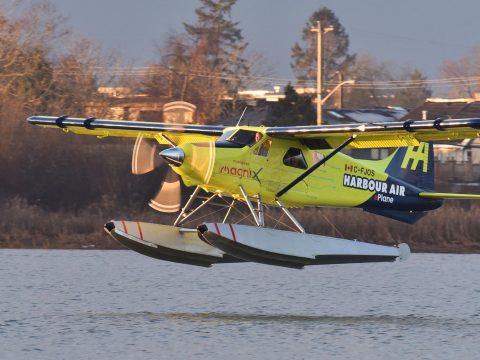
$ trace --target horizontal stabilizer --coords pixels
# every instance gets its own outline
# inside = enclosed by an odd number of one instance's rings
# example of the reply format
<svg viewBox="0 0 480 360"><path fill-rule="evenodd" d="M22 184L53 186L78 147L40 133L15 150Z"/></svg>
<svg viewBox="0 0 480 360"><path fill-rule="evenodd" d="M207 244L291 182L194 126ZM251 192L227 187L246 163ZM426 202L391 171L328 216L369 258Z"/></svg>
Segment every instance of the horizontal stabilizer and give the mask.
<svg viewBox="0 0 480 360"><path fill-rule="evenodd" d="M447 193L425 192L421 192L417 195L422 198L431 199L438 199L442 200L455 199L480 199L480 195L478 194L465 194Z"/></svg>
<svg viewBox="0 0 480 360"><path fill-rule="evenodd" d="M377 215L403 222L410 224L414 224L424 216L428 213L425 211L405 211L385 209L372 209L368 208L363 210L376 215Z"/></svg>

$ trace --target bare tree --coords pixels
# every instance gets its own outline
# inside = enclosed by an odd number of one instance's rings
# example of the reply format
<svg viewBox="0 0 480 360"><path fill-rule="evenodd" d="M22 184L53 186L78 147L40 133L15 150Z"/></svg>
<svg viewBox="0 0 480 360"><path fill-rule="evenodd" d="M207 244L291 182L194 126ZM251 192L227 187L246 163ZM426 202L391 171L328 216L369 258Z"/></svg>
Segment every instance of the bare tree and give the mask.
<svg viewBox="0 0 480 360"><path fill-rule="evenodd" d="M360 108L375 107L389 105L392 97L388 90L380 89L370 83L380 81L389 81L394 79L391 63L383 62L378 60L370 55L363 54L358 55L354 63L350 65L347 71L347 77L357 80L355 86L347 88L345 96L345 103L347 107ZM362 83L367 84L362 86Z"/></svg>
<svg viewBox="0 0 480 360"><path fill-rule="evenodd" d="M68 202L76 187L81 188L89 171L102 168L99 164L93 164L104 156L103 151L97 151L96 157L86 156L95 147L99 148L101 144L82 146L89 143L88 139L71 139L70 143L77 144L75 151L68 152L60 134L38 132L26 125L25 118L33 114L48 114L85 116L86 110L94 101L97 105L95 115L101 114L107 106L97 106L101 103L97 93L98 81L102 78L106 68L100 49L87 40L78 40L63 27L61 17L48 2L39 2L32 5L20 1L15 3L11 3L15 16L0 16L0 130L1 134L0 149L0 173L2 185L0 193L19 194L30 199L45 199L49 194L51 203L59 202L60 198L51 198L55 191L47 192L53 188L71 191L63 200ZM73 163L77 165L59 176L59 168ZM82 204L88 197L80 192L76 204ZM39 163L38 158L47 160Z"/></svg>
<svg viewBox="0 0 480 360"><path fill-rule="evenodd" d="M431 97L432 91L426 83L427 77L418 69L410 69L406 68L398 78L406 81L401 85L396 93L395 105L407 108L414 108L424 103L427 98Z"/></svg>
<svg viewBox="0 0 480 360"><path fill-rule="evenodd" d="M420 70L402 66L394 62L381 61L370 55L362 54L357 56L356 61L348 68L347 73L348 78L356 79L355 85L347 88L345 92L345 103L347 107L356 107L360 108L392 106L400 106L408 108L416 107L424 102L426 98L430 97L432 92L426 83L427 79Z"/></svg>
<svg viewBox="0 0 480 360"><path fill-rule="evenodd" d="M459 98L464 97L472 98L479 90L480 86L480 82L478 79L480 72L480 46L475 46L463 56L457 60L446 61L442 66L441 72L443 77L448 78L454 78L456 79L450 89L450 96ZM471 78L478 78L475 80Z"/></svg>

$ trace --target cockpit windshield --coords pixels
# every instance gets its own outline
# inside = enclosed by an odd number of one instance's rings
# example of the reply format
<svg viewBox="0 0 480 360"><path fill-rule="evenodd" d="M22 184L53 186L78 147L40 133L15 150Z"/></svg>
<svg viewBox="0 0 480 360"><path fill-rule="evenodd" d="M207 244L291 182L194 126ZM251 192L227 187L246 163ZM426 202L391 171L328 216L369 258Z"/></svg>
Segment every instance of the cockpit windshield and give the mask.
<svg viewBox="0 0 480 360"><path fill-rule="evenodd" d="M232 130L227 130L223 132L223 134L216 140L222 142L227 140L235 131L235 129L230 129Z"/></svg>
<svg viewBox="0 0 480 360"><path fill-rule="evenodd" d="M232 136L226 141L229 141L238 144L242 146L248 145L250 146L256 143L256 136L257 132L248 130L239 130Z"/></svg>
<svg viewBox="0 0 480 360"><path fill-rule="evenodd" d="M230 146L235 147L253 146L255 144L263 138L262 133L253 131L241 129L236 131L234 128L233 130L229 130L224 132L220 138L218 138L217 143L218 145L225 144L225 142L230 143Z"/></svg>

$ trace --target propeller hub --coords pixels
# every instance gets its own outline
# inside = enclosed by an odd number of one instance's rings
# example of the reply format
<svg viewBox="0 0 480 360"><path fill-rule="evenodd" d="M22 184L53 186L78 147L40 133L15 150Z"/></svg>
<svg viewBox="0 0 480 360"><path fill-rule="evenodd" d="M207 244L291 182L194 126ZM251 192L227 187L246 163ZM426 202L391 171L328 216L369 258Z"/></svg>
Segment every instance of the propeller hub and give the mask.
<svg viewBox="0 0 480 360"><path fill-rule="evenodd" d="M182 165L184 161L185 157L185 154L183 150L179 148L170 148L164 150L160 152L160 156L168 162L169 164L177 167Z"/></svg>

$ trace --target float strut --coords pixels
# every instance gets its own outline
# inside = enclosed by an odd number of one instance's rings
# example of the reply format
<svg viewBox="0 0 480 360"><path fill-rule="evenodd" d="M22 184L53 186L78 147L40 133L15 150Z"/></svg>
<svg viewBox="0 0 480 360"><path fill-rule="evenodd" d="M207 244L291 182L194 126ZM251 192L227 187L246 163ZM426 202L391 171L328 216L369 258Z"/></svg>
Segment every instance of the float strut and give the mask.
<svg viewBox="0 0 480 360"><path fill-rule="evenodd" d="M258 195L258 218L260 225L260 226L264 227L265 225L264 216L264 212L261 195L259 193Z"/></svg>
<svg viewBox="0 0 480 360"><path fill-rule="evenodd" d="M252 215L255 221L256 225L260 227L261 225L259 220L256 214L252 204L247 194L242 186L240 185L239 187L242 194Z"/></svg>
<svg viewBox="0 0 480 360"><path fill-rule="evenodd" d="M223 223L225 223L231 212L235 203L235 199L234 198L228 208L227 212L223 220Z"/></svg>
<svg viewBox="0 0 480 360"><path fill-rule="evenodd" d="M182 209L181 212L175 221L173 225L173 226L177 226L180 222L184 221L182 219L185 215L185 214L190 208L193 202L196 198L200 190L200 188L201 187L197 186L194 191L191 195L189 199L185 205Z"/></svg>
<svg viewBox="0 0 480 360"><path fill-rule="evenodd" d="M281 200L275 199L276 202L284 212L290 219L295 225L299 230L301 233L305 233L305 230L295 217L290 212L280 201Z"/></svg>
<svg viewBox="0 0 480 360"><path fill-rule="evenodd" d="M178 224L179 225L185 221L192 216L209 203L215 198L219 195L216 193L215 192L212 196L205 200L196 208L191 212L178 221L177 225Z"/></svg>

